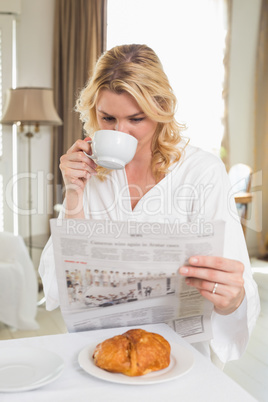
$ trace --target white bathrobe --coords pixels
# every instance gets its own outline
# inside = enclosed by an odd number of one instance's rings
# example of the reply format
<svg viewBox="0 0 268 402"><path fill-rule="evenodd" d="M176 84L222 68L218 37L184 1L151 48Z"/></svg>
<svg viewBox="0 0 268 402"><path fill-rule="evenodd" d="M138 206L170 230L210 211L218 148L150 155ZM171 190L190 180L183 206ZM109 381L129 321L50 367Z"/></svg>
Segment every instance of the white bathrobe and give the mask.
<svg viewBox="0 0 268 402"><path fill-rule="evenodd" d="M252 277L250 263L243 233L238 216L227 173L223 164L219 158L198 148L187 145L179 162L172 165L168 174L156 185L143 196L132 211L125 170L113 170L105 181L101 181L94 176L88 181L84 194L84 210L86 219L106 219L116 221L124 221L133 220L143 222L182 223L186 222L224 220L225 226L224 257L241 261L245 267L244 275L246 296L239 308L230 315L222 315L212 312L212 320L213 340L193 345L204 354L210 356L211 349L222 362L239 358L245 349L259 313L260 307L257 287ZM54 264L53 247L50 239L43 252L40 263L39 272L43 282L47 309L52 310L59 305L58 291Z"/></svg>

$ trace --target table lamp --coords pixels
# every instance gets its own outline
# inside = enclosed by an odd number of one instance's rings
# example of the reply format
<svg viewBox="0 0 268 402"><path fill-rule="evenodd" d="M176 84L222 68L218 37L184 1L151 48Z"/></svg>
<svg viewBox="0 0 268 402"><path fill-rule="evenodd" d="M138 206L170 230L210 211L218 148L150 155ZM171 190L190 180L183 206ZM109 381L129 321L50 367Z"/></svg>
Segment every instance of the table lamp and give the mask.
<svg viewBox="0 0 268 402"><path fill-rule="evenodd" d="M16 124L22 133L27 125L27 129L25 135L28 139L28 170L31 174L31 139L39 130L39 125L53 126L62 125L62 121L59 117L55 108L53 100L53 92L51 88L28 87L20 87L13 89L8 89L7 92L6 103L0 123L6 125L11 125ZM32 199L31 178L29 176L28 183L29 205L29 245L30 255L32 258L32 223L31 219Z"/></svg>

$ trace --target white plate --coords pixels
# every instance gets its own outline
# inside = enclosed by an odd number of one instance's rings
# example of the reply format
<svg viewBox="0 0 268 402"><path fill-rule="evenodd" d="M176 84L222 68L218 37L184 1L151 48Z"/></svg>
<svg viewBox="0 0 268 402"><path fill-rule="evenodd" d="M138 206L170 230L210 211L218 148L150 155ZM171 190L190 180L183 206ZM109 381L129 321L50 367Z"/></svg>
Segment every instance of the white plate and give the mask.
<svg viewBox="0 0 268 402"><path fill-rule="evenodd" d="M60 376L63 370L64 366L63 360L56 354L50 351L42 349L29 347L17 347L13 348L0 349L0 392L16 392L30 390L43 386L53 381Z"/></svg>
<svg viewBox="0 0 268 402"><path fill-rule="evenodd" d="M194 356L191 351L176 343L170 343L171 347L171 360L169 366L165 369L149 373L143 376L131 377L121 374L109 372L99 368L94 363L92 356L97 344L88 346L81 350L78 357L79 364L85 371L93 376L106 381L117 383L135 385L146 385L164 382L176 379L189 371L192 367L194 363Z"/></svg>

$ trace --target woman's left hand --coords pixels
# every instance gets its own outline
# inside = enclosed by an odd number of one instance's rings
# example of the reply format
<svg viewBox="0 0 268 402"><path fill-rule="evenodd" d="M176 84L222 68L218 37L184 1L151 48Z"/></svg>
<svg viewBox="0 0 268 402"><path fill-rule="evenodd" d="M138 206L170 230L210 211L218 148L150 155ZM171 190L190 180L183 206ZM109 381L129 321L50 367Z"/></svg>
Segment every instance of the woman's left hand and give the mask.
<svg viewBox="0 0 268 402"><path fill-rule="evenodd" d="M180 268L179 273L186 278L186 283L190 286L195 287L200 293L203 296L214 304L214 308L217 313L224 315L230 314L238 308L244 299L245 294L243 274L244 270L244 266L241 262L221 257L205 256L194 256L189 259L189 265Z"/></svg>

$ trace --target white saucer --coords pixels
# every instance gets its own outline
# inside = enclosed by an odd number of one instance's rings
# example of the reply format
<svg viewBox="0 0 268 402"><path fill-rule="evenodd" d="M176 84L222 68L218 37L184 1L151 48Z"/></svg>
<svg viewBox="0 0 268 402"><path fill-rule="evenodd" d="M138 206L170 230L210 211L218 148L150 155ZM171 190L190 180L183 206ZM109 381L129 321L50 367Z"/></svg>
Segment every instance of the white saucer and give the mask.
<svg viewBox="0 0 268 402"><path fill-rule="evenodd" d="M88 373L93 376L103 380L115 383L134 385L145 385L165 382L173 380L187 373L192 367L194 363L194 355L190 350L176 343L170 343L171 347L171 360L169 366L165 369L149 373L143 376L131 377L116 373L112 373L99 368L94 363L92 356L96 346L96 344L85 347L79 354L78 359L80 366Z"/></svg>
<svg viewBox="0 0 268 402"><path fill-rule="evenodd" d="M1 349L0 358L0 392L17 392L35 389L43 386L57 379L62 373L64 366L63 360L56 354L50 351L44 349L28 347L17 347L13 348L9 348Z"/></svg>

